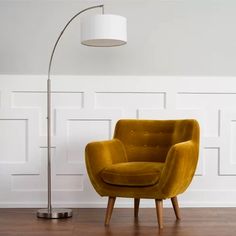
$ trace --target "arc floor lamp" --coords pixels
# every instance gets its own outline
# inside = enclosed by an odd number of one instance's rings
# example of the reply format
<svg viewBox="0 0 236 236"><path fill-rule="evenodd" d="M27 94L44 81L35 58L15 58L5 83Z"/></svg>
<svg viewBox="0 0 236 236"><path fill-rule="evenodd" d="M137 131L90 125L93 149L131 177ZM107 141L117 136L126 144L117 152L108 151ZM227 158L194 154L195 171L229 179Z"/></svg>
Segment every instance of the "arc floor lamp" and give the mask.
<svg viewBox="0 0 236 236"><path fill-rule="evenodd" d="M51 81L50 77L51 73L51 67L53 59L54 54L57 46L64 32L71 22L81 14L89 10L97 8L102 8L102 14L98 15L93 15L86 18L82 20L81 25L81 42L83 45L97 47L109 47L120 46L126 43L127 39L126 22L126 18L116 15L112 15L104 14L104 5L96 5L82 10L73 16L66 24L57 39L54 45L50 58L48 70L47 89L47 155L48 161L47 165L48 169L48 204L47 208L38 210L37 213L37 217L42 218L54 219L72 217L72 209L58 209L52 208L51 193L52 192L51 187L51 129L52 125L51 114Z"/></svg>

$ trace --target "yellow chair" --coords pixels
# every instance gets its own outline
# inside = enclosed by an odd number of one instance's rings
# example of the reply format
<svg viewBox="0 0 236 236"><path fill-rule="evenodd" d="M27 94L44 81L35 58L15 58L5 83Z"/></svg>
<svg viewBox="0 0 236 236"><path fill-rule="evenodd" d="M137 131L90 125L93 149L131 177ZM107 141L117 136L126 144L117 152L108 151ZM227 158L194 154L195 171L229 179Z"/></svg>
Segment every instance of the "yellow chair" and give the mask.
<svg viewBox="0 0 236 236"><path fill-rule="evenodd" d="M116 197L121 197L134 198L134 216L138 217L139 202L141 198L150 199L155 199L157 216L159 228L163 228L163 199L171 198L172 203L175 213L177 219L180 219L179 206L178 208L177 196L185 191L189 185L194 175L198 160L199 144L199 126L197 120L186 119L184 120L119 120L116 125L113 139L108 141L94 142L88 144L85 151L87 171L92 184L99 195L109 197L105 221L105 225L109 224Z"/></svg>

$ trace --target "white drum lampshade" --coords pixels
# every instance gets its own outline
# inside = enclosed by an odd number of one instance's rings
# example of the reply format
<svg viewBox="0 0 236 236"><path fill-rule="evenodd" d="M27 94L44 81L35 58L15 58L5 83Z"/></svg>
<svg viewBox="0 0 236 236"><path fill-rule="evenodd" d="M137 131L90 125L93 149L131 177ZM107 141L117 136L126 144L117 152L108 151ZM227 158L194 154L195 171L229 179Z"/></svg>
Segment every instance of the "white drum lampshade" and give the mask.
<svg viewBox="0 0 236 236"><path fill-rule="evenodd" d="M81 22L81 42L82 44L87 46L102 47L107 47L120 46L127 43L127 21L125 17L116 15L100 14L102 15L95 15L84 18Z"/></svg>

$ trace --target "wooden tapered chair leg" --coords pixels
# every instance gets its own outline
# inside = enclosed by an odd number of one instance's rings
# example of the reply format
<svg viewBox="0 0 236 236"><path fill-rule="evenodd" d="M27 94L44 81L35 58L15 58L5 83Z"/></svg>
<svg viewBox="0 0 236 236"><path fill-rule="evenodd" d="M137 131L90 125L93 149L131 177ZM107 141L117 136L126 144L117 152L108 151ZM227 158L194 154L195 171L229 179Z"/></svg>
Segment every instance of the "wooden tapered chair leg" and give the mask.
<svg viewBox="0 0 236 236"><path fill-rule="evenodd" d="M160 229L164 228L163 227L163 201L158 199L155 199L156 209L158 224Z"/></svg>
<svg viewBox="0 0 236 236"><path fill-rule="evenodd" d="M105 219L105 226L108 226L110 221L111 217L115 202L116 198L114 197L109 197L107 207Z"/></svg>
<svg viewBox="0 0 236 236"><path fill-rule="evenodd" d="M176 219L179 220L181 219L180 215L180 211L178 203L177 197L172 197L174 198L171 198L172 205L176 216Z"/></svg>
<svg viewBox="0 0 236 236"><path fill-rule="evenodd" d="M138 217L139 209L140 199L136 199L135 197L134 202L134 217L137 218Z"/></svg>

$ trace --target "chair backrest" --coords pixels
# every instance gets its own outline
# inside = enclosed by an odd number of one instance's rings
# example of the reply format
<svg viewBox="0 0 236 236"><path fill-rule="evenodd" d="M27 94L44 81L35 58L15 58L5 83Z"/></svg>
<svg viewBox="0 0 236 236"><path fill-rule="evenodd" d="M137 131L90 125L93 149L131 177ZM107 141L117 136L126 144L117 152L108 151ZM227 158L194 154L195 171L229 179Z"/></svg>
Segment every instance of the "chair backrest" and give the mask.
<svg viewBox="0 0 236 236"><path fill-rule="evenodd" d="M142 161L161 162L165 162L167 154L171 146L177 143L186 141L191 140L198 143L199 137L199 127L197 121L192 119L187 119L183 120L120 120L117 122L114 134L114 138L119 139L124 145L126 150L128 161Z"/></svg>

